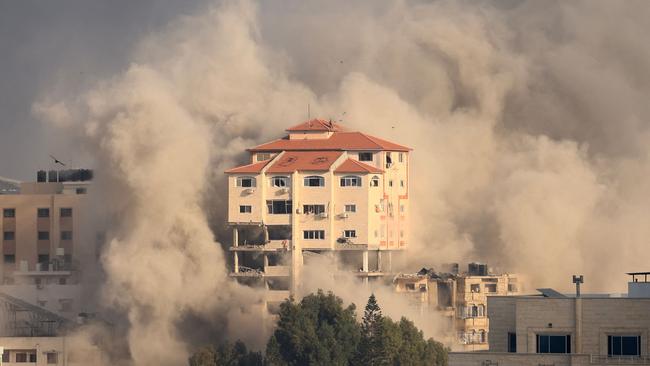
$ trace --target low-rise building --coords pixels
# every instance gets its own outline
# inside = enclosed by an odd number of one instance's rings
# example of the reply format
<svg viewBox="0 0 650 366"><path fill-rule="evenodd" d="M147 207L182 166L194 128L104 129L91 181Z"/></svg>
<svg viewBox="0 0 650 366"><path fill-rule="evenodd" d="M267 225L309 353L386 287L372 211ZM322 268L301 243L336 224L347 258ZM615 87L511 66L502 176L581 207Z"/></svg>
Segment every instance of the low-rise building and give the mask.
<svg viewBox="0 0 650 366"><path fill-rule="evenodd" d="M565 295L551 289L540 289L541 295L513 296L488 296L489 338L489 352L471 353L450 353L450 365L468 366L472 365L608 365L619 364L650 365L649 347L650 325L650 282L646 282L648 273L632 273L633 279L629 284L627 296L609 295Z"/></svg>
<svg viewBox="0 0 650 366"><path fill-rule="evenodd" d="M498 295L513 295L518 293L520 284L517 277L511 274L498 274L490 273L486 264L470 263L467 272L459 273L457 264L452 265L452 272L437 272L432 269L423 269L416 274L400 274L395 277L394 282L396 292L409 296L413 305L419 307L421 312L426 311L437 311L445 315L449 322L448 326L455 335L452 346L456 350L480 351L488 349L489 321L487 315L487 297Z"/></svg>

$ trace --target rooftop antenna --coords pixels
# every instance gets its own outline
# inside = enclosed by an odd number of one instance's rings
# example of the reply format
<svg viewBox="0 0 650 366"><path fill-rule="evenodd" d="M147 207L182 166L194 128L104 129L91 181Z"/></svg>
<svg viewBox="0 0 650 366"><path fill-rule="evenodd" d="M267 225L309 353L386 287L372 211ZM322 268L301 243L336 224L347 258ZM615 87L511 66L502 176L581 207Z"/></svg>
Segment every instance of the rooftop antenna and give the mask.
<svg viewBox="0 0 650 366"><path fill-rule="evenodd" d="M584 276L582 275L573 275L573 282L576 286L576 296L578 299L581 295L580 294L580 286L583 282L584 284Z"/></svg>

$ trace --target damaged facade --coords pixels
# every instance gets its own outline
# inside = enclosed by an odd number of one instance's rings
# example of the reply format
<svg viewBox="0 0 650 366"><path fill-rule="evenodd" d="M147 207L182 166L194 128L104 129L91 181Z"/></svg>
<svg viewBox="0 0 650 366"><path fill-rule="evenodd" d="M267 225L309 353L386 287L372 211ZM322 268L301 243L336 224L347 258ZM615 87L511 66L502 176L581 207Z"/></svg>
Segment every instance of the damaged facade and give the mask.
<svg viewBox="0 0 650 366"><path fill-rule="evenodd" d="M232 276L248 283L266 286L268 303L277 303L296 293L300 285L302 267L319 258L334 258L342 270L350 270L366 281L391 273L392 254L408 247L409 173L410 148L359 132L351 131L332 121L312 120L287 129L288 136L249 149L251 156L250 164L227 170L229 191L228 224L232 227L233 241L230 249L233 260Z"/></svg>
<svg viewBox="0 0 650 366"><path fill-rule="evenodd" d="M449 340L454 349L470 351L488 350L489 321L487 315L487 298L496 295L514 295L520 291L520 285L517 277L511 274L498 274L490 273L487 264L469 263L467 272L459 273L457 264L453 264L444 272L437 272L433 269L424 268L415 274L399 274L393 279L396 292L411 297L412 305L420 308L420 312L429 311L437 311L443 314L449 322L448 327L453 330L454 338Z"/></svg>

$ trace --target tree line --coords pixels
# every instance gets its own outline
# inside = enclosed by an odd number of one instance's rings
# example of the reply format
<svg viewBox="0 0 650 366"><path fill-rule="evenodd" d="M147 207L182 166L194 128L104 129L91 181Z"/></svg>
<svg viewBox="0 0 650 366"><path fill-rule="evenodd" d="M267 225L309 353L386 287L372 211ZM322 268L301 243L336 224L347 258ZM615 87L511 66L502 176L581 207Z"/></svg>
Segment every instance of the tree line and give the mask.
<svg viewBox="0 0 650 366"><path fill-rule="evenodd" d="M306 296L299 302L288 300L281 304L277 327L268 342L264 353L251 351L240 341L201 348L189 358L189 366L286 366L319 365L368 365L373 366L422 365L447 366L447 349L440 343L431 338L425 339L422 332L410 321L403 317L398 321L394 321L389 317L383 316L374 294L370 296L361 322L357 321L355 304L343 307L343 301L332 293L319 292Z"/></svg>

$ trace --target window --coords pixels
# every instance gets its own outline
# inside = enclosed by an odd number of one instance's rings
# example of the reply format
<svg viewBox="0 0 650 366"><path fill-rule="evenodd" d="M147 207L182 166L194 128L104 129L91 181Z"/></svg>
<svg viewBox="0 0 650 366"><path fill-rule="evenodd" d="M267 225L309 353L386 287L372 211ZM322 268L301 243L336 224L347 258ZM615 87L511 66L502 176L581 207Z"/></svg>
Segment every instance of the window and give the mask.
<svg viewBox="0 0 650 366"><path fill-rule="evenodd" d="M21 352L15 354L15 362L18 363L26 363L27 361L27 353Z"/></svg>
<svg viewBox="0 0 650 366"><path fill-rule="evenodd" d="M290 214L292 211L292 200L267 200L266 202L269 215L270 214Z"/></svg>
<svg viewBox="0 0 650 366"><path fill-rule="evenodd" d="M509 353L516 353L517 351L517 344L516 333L508 333L507 349Z"/></svg>
<svg viewBox="0 0 650 366"><path fill-rule="evenodd" d="M540 335L536 335L537 343L537 353L571 353L571 339L570 335Z"/></svg>
<svg viewBox="0 0 650 366"><path fill-rule="evenodd" d="M404 162L404 155L403 153L399 153L398 158L399 162L402 163Z"/></svg>
<svg viewBox="0 0 650 366"><path fill-rule="evenodd" d="M400 238L404 238L404 231L402 230L400 230Z"/></svg>
<svg viewBox="0 0 650 366"><path fill-rule="evenodd" d="M356 230L344 230L344 237L347 238L356 238Z"/></svg>
<svg viewBox="0 0 650 366"><path fill-rule="evenodd" d="M401 204L400 207L400 212L403 213L405 212L405 205Z"/></svg>
<svg viewBox="0 0 650 366"><path fill-rule="evenodd" d="M60 277L58 281L59 285L66 285L67 281L65 277Z"/></svg>
<svg viewBox="0 0 650 366"><path fill-rule="evenodd" d="M61 299L59 300L60 306L61 306L60 311L65 312L70 312L72 309L73 300L71 299Z"/></svg>
<svg viewBox="0 0 650 366"><path fill-rule="evenodd" d="M72 208L61 208L60 211L60 217L72 217Z"/></svg>
<svg viewBox="0 0 650 366"><path fill-rule="evenodd" d="M37 211L37 217L41 218L45 218L49 217L49 209L47 208L38 208Z"/></svg>
<svg viewBox="0 0 650 366"><path fill-rule="evenodd" d="M496 293L497 291L497 284L485 284L485 291L488 293Z"/></svg>
<svg viewBox="0 0 650 366"><path fill-rule="evenodd" d="M256 187L256 180L254 177L250 177L246 176L247 177L238 177L237 180L237 186L247 188L252 187Z"/></svg>
<svg viewBox="0 0 650 366"><path fill-rule="evenodd" d="M61 231L61 240L72 240L73 235L72 232L73 231Z"/></svg>
<svg viewBox="0 0 650 366"><path fill-rule="evenodd" d="M369 152L360 152L358 155L359 161L373 161L373 153Z"/></svg>
<svg viewBox="0 0 650 366"><path fill-rule="evenodd" d="M640 349L641 345L641 337L636 335L608 335L608 356L641 356L641 351Z"/></svg>
<svg viewBox="0 0 650 366"><path fill-rule="evenodd" d="M306 214L320 214L325 212L325 205L319 204L310 204L306 205L303 205L303 212Z"/></svg>
<svg viewBox="0 0 650 366"><path fill-rule="evenodd" d="M4 231L3 235L3 239L6 241L11 240L15 240L15 232L13 231Z"/></svg>
<svg viewBox="0 0 650 366"><path fill-rule="evenodd" d="M405 284L405 286L406 290L411 291L415 291L415 284L413 283L409 283Z"/></svg>
<svg viewBox="0 0 650 366"><path fill-rule="evenodd" d="M3 217L6 218L14 218L15 216L15 209L13 208L7 208L3 209Z"/></svg>
<svg viewBox="0 0 650 366"><path fill-rule="evenodd" d="M5 254L4 257L4 263L7 264L14 264L15 262L15 255L11 254Z"/></svg>
<svg viewBox="0 0 650 366"><path fill-rule="evenodd" d="M325 238L325 231L323 230L305 230L304 232L303 230L303 235L304 239L306 239L313 240L311 239L321 240Z"/></svg>
<svg viewBox="0 0 650 366"><path fill-rule="evenodd" d="M58 362L58 354L55 352L48 352L47 354L46 352L47 364L57 364Z"/></svg>
<svg viewBox="0 0 650 366"><path fill-rule="evenodd" d="M311 187L321 187L325 186L324 178L319 176L309 176L304 178L304 186Z"/></svg>
<svg viewBox="0 0 650 366"><path fill-rule="evenodd" d="M390 152L386 152L386 168L390 168L392 165L392 161L391 154Z"/></svg>
<svg viewBox="0 0 650 366"><path fill-rule="evenodd" d="M392 187L393 185L393 181L391 180L389 180L389 187Z"/></svg>
<svg viewBox="0 0 650 366"><path fill-rule="evenodd" d="M515 284L508 284L508 292L517 292L517 285Z"/></svg>
<svg viewBox="0 0 650 366"><path fill-rule="evenodd" d="M38 240L49 240L49 232L47 231L38 231Z"/></svg>
<svg viewBox="0 0 650 366"><path fill-rule="evenodd" d="M252 206L250 205L240 205L239 208L239 212L242 213L251 213L252 211Z"/></svg>
<svg viewBox="0 0 650 366"><path fill-rule="evenodd" d="M379 177L375 176L374 175L370 182L370 186L373 187L378 187L379 185Z"/></svg>
<svg viewBox="0 0 650 366"><path fill-rule="evenodd" d="M288 187L289 185L289 178L285 176L276 176L271 178L271 183L272 187L277 187L281 188Z"/></svg>
<svg viewBox="0 0 650 366"><path fill-rule="evenodd" d="M344 187L349 186L361 186L361 177L357 176L345 176L340 178L340 186Z"/></svg>
<svg viewBox="0 0 650 366"><path fill-rule="evenodd" d="M2 362L8 363L9 361L10 363L10 355L9 350L5 349L2 354Z"/></svg>
<svg viewBox="0 0 650 366"><path fill-rule="evenodd" d="M470 287L470 292L475 293L479 293L480 291L480 284L471 284Z"/></svg>
<svg viewBox="0 0 650 366"><path fill-rule="evenodd" d="M400 187L404 187L404 180L400 180Z"/></svg>
<svg viewBox="0 0 650 366"><path fill-rule="evenodd" d="M263 161L269 160L271 158L271 154L269 153L259 153L256 155L256 159L258 162Z"/></svg>
<svg viewBox="0 0 650 366"><path fill-rule="evenodd" d="M75 193L78 194L85 194L87 193L87 189L85 188L76 188Z"/></svg>
<svg viewBox="0 0 650 366"><path fill-rule="evenodd" d="M356 212L356 204L346 204L345 207L345 212L352 213Z"/></svg>

